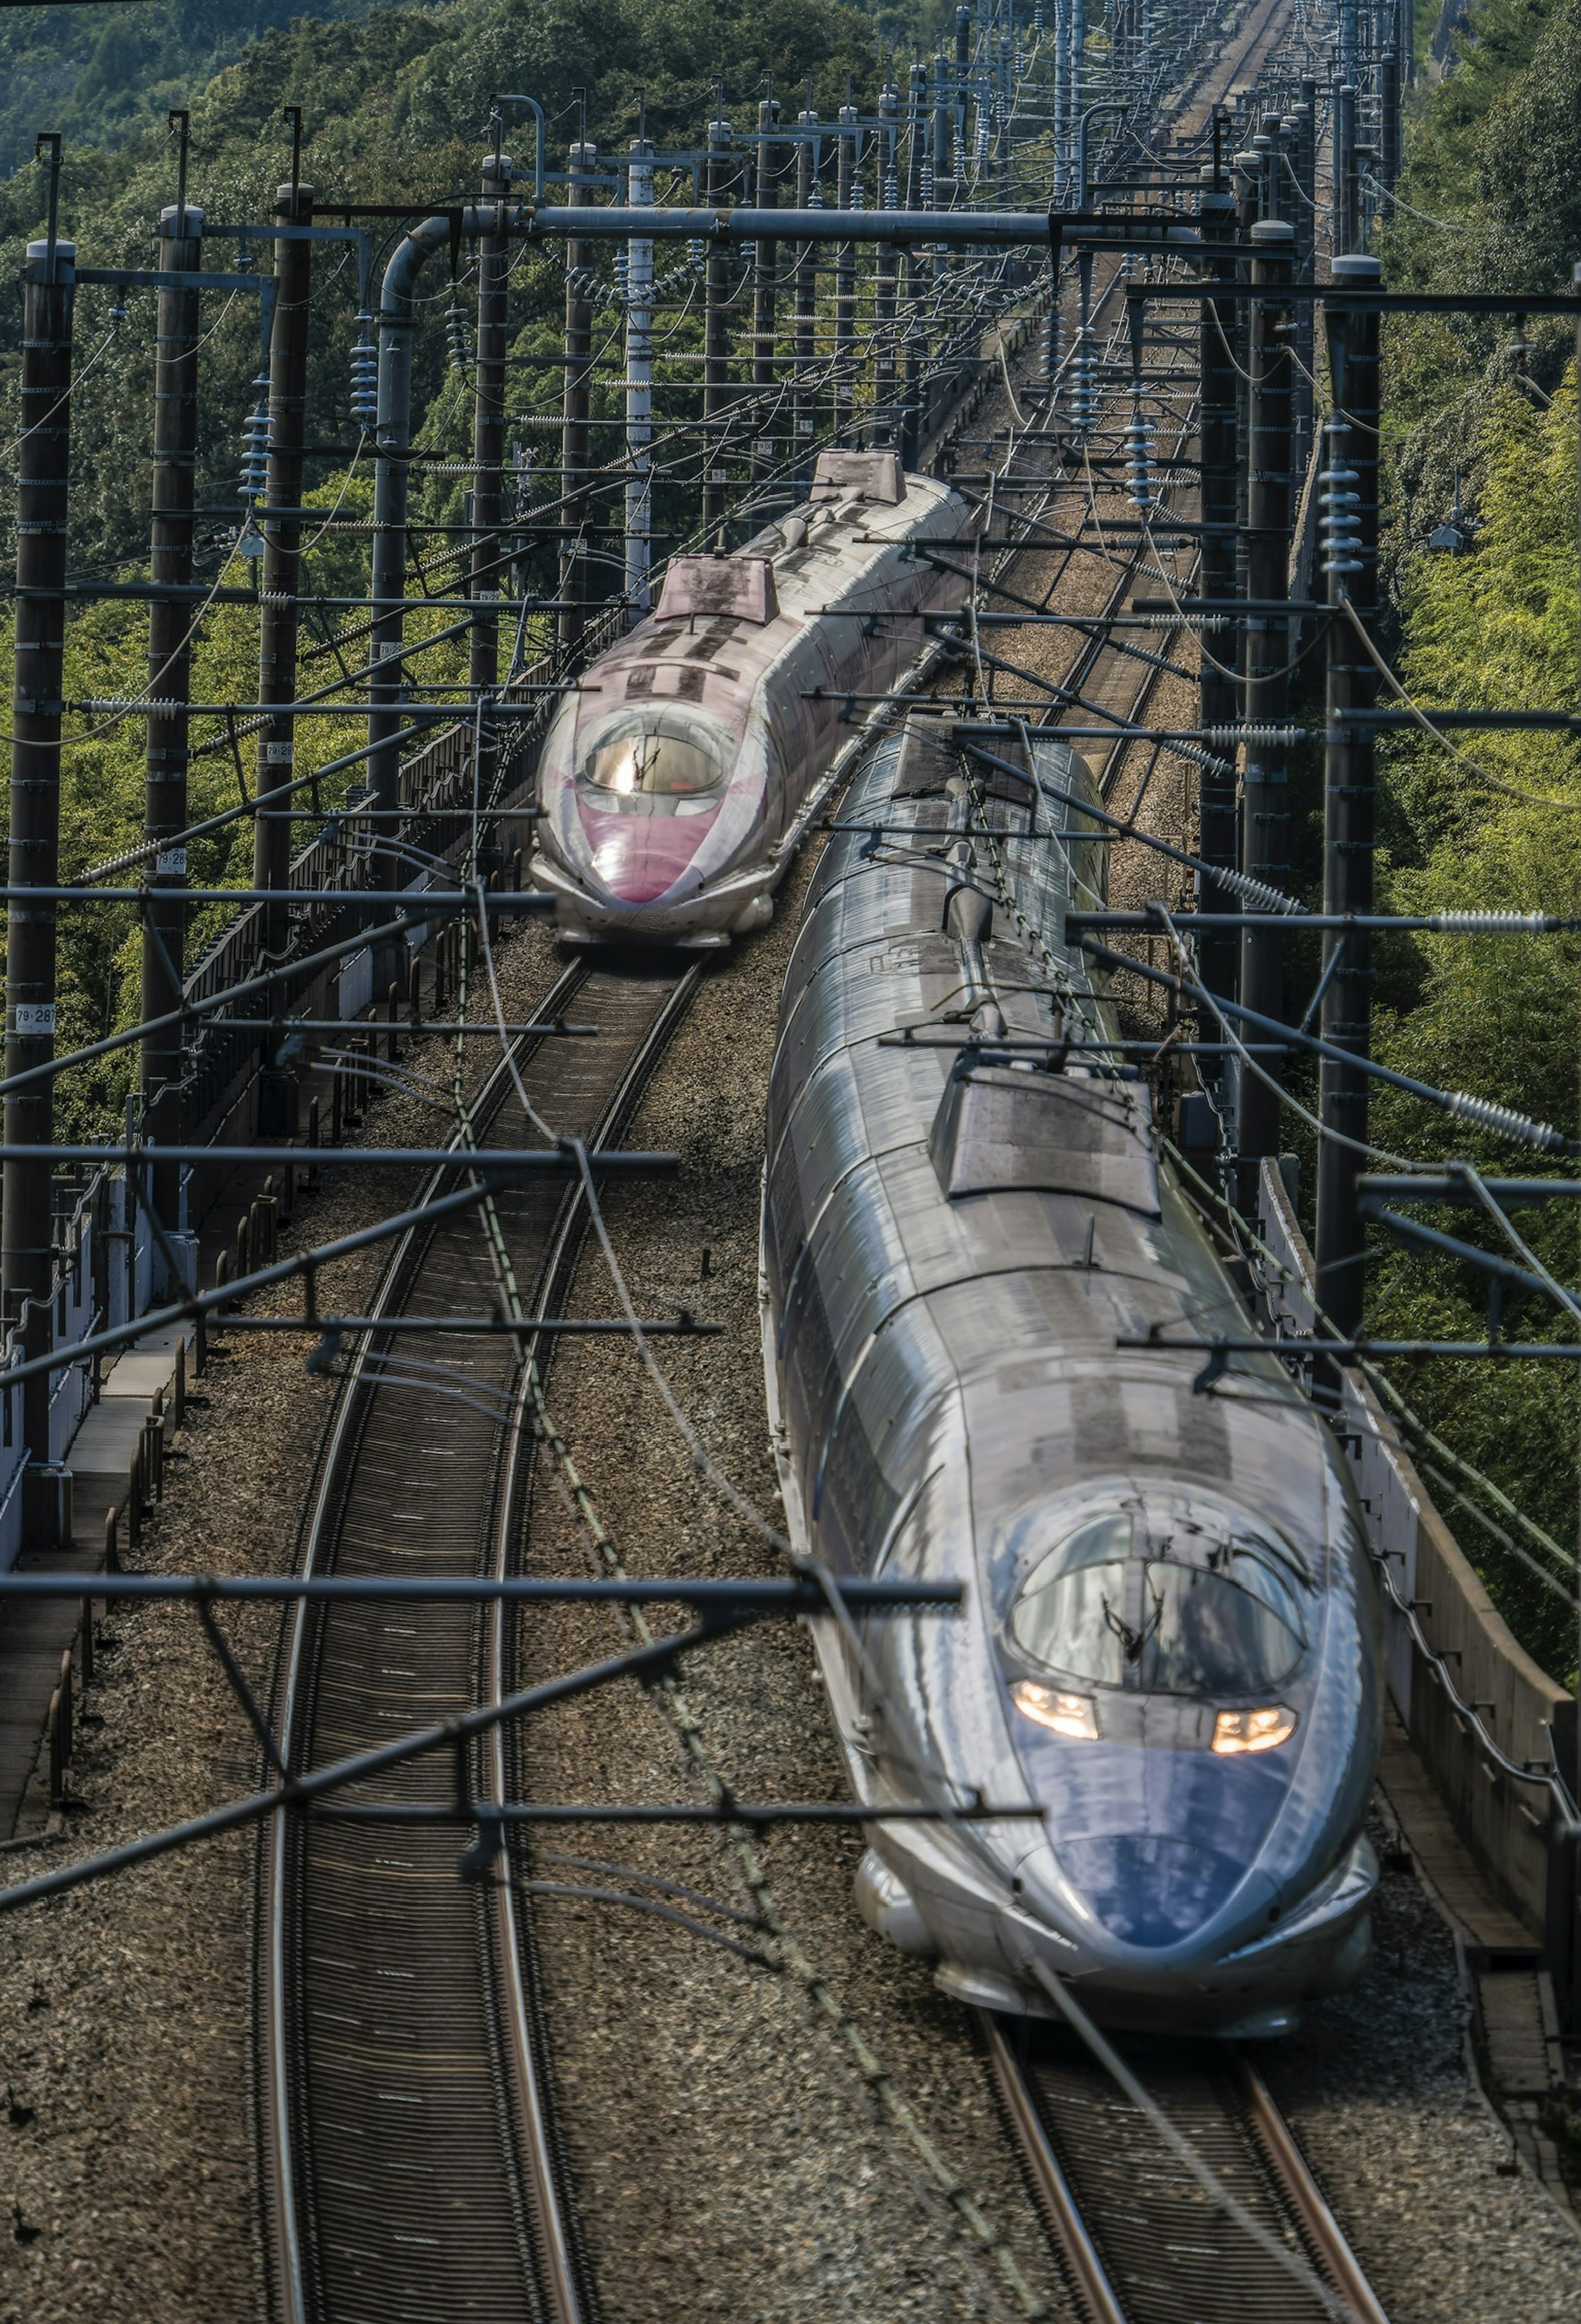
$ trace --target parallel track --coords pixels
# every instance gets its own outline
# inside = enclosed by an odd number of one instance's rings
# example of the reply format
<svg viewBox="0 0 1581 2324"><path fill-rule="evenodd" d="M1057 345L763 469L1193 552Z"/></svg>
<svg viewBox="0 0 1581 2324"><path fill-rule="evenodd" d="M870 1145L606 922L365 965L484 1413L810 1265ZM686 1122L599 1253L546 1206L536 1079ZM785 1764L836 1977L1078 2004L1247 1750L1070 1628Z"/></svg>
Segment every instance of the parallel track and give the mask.
<svg viewBox="0 0 1581 2324"><path fill-rule="evenodd" d="M1184 2168L1151 2124L1097 2062L1065 2034L985 2015L983 2023L995 2079L1074 2297L1087 2324L1329 2324L1336 2310L1244 2231ZM1382 2309L1259 2075L1231 2045L1123 2043L1144 2089L1245 2211L1317 2274L1345 2314L1363 2324L1387 2324Z"/></svg>
<svg viewBox="0 0 1581 2324"><path fill-rule="evenodd" d="M1243 90L1253 90L1285 30L1292 12L1291 0L1253 0L1234 50L1210 66L1202 82L1188 96L1179 115L1169 124L1171 136L1179 143L1205 134L1215 108Z"/></svg>
<svg viewBox="0 0 1581 2324"><path fill-rule="evenodd" d="M556 2138L546 2051L521 1901L508 1880L470 1886L457 1877L464 1836L455 1828L282 1817L266 1847L261 1920L261 2120L278 2324L419 2324L470 2314L500 2324L592 2324L596 2314ZM328 1432L303 1548L303 1569L383 1574L498 1573L511 1569L527 1405L525 1370L509 1340L407 1334L364 1341ZM469 1607L379 1605L303 1611L288 1635L277 1723L294 1768L319 1764L501 1694L507 1681L503 1622ZM578 964L560 980L540 1013L562 1014L572 1000L600 1028L598 1039L525 1042L515 1058L532 1105L560 1132L595 1141L620 1131L701 973L635 973ZM489 1313L499 1293L479 1219L471 1214L398 1247L373 1313ZM582 1212L578 1190L542 1180L504 1188L495 1198L500 1226L528 1312L542 1312L564 1292L569 1221ZM470 1111L479 1145L513 1143L521 1124L504 1057ZM457 1768L430 1757L357 1796L414 1803L453 1798ZM497 1729L469 1767L480 1796L504 1797L506 1748Z"/></svg>
<svg viewBox="0 0 1581 2324"><path fill-rule="evenodd" d="M996 2081L1077 2309L1093 2324L1322 2324L1336 2310L1244 2231L1176 2158L1150 2123L1096 2061L1063 2033L985 2015L982 2021ZM1365 2324L1386 2324L1383 2312L1261 2079L1242 2054L1223 2044L1153 2044L1133 2048L1129 2061L1147 2091L1243 2209L1308 2264L1345 2313ZM1128 725L1141 724L1161 670L1119 648L1108 625L1140 593L1146 547L1139 539L1094 622L1096 634L1076 651L1060 684ZM1230 88L1256 78L1285 27L1289 0L1270 0L1251 9L1234 56L1213 68L1178 124L1177 134L1200 128ZM1084 745L1103 764L1102 788L1111 793L1129 746L1122 736L1110 747ZM1160 659L1170 659L1181 632L1166 628L1137 641ZM1092 709L1051 706L1037 724L1090 725ZM1062 556L1044 602L1049 602L1078 551ZM1183 410L1176 450L1187 449L1196 421ZM1100 498L1119 501L1119 487L1099 485ZM1181 385L1193 384L1191 366L1180 364Z"/></svg>

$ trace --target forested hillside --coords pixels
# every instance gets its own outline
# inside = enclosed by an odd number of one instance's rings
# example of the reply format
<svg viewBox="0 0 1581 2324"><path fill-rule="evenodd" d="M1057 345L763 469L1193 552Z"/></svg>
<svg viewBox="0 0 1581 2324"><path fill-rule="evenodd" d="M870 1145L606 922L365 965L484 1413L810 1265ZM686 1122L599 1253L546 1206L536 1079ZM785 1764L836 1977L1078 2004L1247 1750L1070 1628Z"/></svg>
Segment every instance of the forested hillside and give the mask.
<svg viewBox="0 0 1581 2324"><path fill-rule="evenodd" d="M586 86L589 131L606 152L625 149L644 101L651 135L690 143L719 83L738 120L752 118L767 77L832 113L851 86L870 103L883 63L870 18L836 0L451 0L446 5L300 19L251 43L206 87L174 89L192 107L190 194L217 224L265 220L291 158L283 103L303 107L303 171L322 202L439 199L476 190L491 94L527 86L546 107L550 165L561 169ZM78 300L70 565L76 575L146 570L154 317L152 293L84 286ZM235 557L242 420L257 400L258 305L251 294L208 296L200 356L199 559L202 578L242 582L248 569ZM83 261L148 266L159 210L174 198L176 154L162 116L116 147L68 143L60 217ZM66 747L61 867L67 878L129 842L142 828L143 733L139 718L106 715ZM419 297L414 404L421 446L464 460L470 447L471 376L447 358L446 309L470 309L473 266L464 251L457 281L436 261ZM356 253L326 251L316 257L308 442L353 447L350 356L358 325ZM131 910L106 942L106 917L62 923L61 1030L76 1041L136 1016L136 933ZM522 413L559 410L559 355L565 291L563 249L523 254L513 272L511 406ZM136 696L146 685L146 609L113 601L83 610L70 622L67 692L73 699ZM0 188L0 278L14 287L0 307L0 438L14 463L23 248L43 226L44 172L30 164ZM216 607L197 632L196 698L248 700L256 693L256 617L245 608ZM367 588L366 534L323 531L307 560L310 587L356 597ZM312 460L306 498L345 518L371 514L371 461ZM64 1120L85 1127L113 1121L129 1072L129 1053L101 1071L64 1079ZM199 882L243 882L251 875L251 840L245 822L192 848L191 871ZM235 803L238 770L223 750L194 760L190 797L195 816ZM354 721L306 724L298 765L321 764L362 739ZM462 481L415 485L413 512L437 522L462 516ZM336 669L325 616L304 648L304 678L319 683ZM452 643L424 662L430 682L464 675L464 650ZM695 300L672 319L676 349L696 346ZM401 228L390 221L373 250L374 287ZM451 580L439 537L429 536L439 592ZM237 244L215 237L212 263L234 266ZM596 388L595 416L615 411L613 391ZM528 167L532 142L513 127L512 143ZM217 909L194 932L194 947L226 917ZM7 622L0 685L11 686ZM552 549L539 579L553 587ZM596 456L614 449L596 429Z"/></svg>
<svg viewBox="0 0 1581 2324"><path fill-rule="evenodd" d="M1449 318L1389 329L1392 530L1389 553L1402 676L1420 700L1465 707L1575 707L1577 696L1576 423L1573 333L1558 319L1484 323ZM1576 0L1482 0L1456 71L1418 103L1396 220L1377 239L1388 281L1402 288L1566 289L1581 250L1581 8ZM1550 733L1463 734L1455 751L1426 740L1396 742L1387 753L1387 853L1379 860L1383 908L1413 912L1458 906L1576 913L1581 906L1581 772L1574 740ZM1553 936L1538 939L1432 938L1395 946L1382 957L1382 1056L1437 1085L1491 1097L1575 1132L1581 1018L1581 944ZM1401 1385L1460 1452L1491 1473L1568 1554L1576 1543L1580 1403L1571 1364L1437 1365ZM1473 1268L1394 1257L1381 1265L1372 1322L1388 1336L1481 1337L1486 1281ZM1559 1675L1576 1669L1574 1613L1519 1557L1470 1523L1463 1534L1529 1642ZM1446 1150L1443 1121L1392 1095L1374 1106L1374 1137L1394 1153L1425 1158ZM1562 1282L1577 1281L1576 1205L1521 1212L1519 1225ZM1506 1334L1574 1342L1581 1328L1547 1296L1507 1302ZM1493 1173L1530 1175L1555 1167L1521 1147L1456 1127L1453 1143ZM1425 539L1449 513L1456 466L1471 528L1465 554L1430 553ZM1453 1229L1514 1255L1493 1224L1459 1214Z"/></svg>
<svg viewBox="0 0 1581 2324"><path fill-rule="evenodd" d="M307 14L324 19L365 16L373 0L315 0L309 9L299 0L139 0L139 5L65 5L6 9L0 16L0 172L8 175L32 157L36 133L59 130L73 143L111 147L164 116L169 108L187 106L221 68L236 59L248 42Z"/></svg>

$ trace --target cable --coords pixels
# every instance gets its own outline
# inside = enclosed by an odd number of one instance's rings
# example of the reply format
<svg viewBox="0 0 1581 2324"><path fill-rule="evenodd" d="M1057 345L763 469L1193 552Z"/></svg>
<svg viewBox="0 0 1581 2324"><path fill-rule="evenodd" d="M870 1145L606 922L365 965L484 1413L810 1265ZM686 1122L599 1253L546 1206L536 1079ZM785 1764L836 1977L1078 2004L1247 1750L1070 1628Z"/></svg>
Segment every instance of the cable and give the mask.
<svg viewBox="0 0 1581 2324"><path fill-rule="evenodd" d="M1430 718L1416 703L1378 650L1348 595L1342 589L1339 603L1370 659L1401 705L1410 712L1415 723L1463 768L1493 788L1526 804L1539 805L1571 814L1581 813L1581 802L1535 793L1496 776L1470 758L1432 724Z"/></svg>

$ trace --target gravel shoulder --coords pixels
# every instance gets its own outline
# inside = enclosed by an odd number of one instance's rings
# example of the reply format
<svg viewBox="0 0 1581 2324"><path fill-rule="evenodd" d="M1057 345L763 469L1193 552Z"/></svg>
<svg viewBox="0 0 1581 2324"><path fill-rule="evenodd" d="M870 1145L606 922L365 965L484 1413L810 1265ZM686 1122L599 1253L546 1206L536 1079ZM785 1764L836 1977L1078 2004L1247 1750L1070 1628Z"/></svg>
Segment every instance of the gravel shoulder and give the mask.
<svg viewBox="0 0 1581 2324"><path fill-rule="evenodd" d="M1512 2142L1469 2078L1465 2053L1465 2011L1450 1931L1411 1871L1391 1868L1386 1856L1373 1917L1374 1960L1354 1993L1318 2006L1296 2036L1261 2055L1265 2075L1393 2324L1557 2324L1581 2315L1581 2238L1523 2163L1513 2170Z"/></svg>
<svg viewBox="0 0 1581 2324"><path fill-rule="evenodd" d="M861 1924L850 1895L861 1840L837 1829L780 1831L760 1850L774 1901L824 1988L772 1964L733 1846L710 1830L580 1825L535 1843L530 1869L542 1878L670 1903L712 1936L619 1903L545 1895L533 1911L562 2135L607 2324L747 2316L772 2324L1007 2318L1022 2312L1003 2254L1056 2318L1069 2315L969 2017ZM244 1833L1 1920L0 2324L223 2324L264 2314L251 2104L253 1840ZM1410 1873L1384 1874L1375 1964L1356 1995L1326 2005L1262 2065L1395 2324L1539 2324L1581 2313L1581 2246L1528 2174L1504 2175L1510 2146L1466 2078L1452 1943ZM707 1452L772 1528L780 1521L763 1401L755 1276L762 1124L778 992L810 863L803 859L769 928L714 968L630 1127L631 1142L680 1150L679 1180L612 1188L606 1210L639 1312L687 1308L726 1325L725 1336L657 1344L676 1397ZM518 1779L541 1799L699 1800L706 1794L680 1735L689 1715L706 1763L744 1798L840 1798L843 1774L804 1630L769 1625L693 1659L680 1702L623 1686L559 1707L523 1738ZM56 1846L0 1858L10 1880L250 1789L257 1757L246 1724L188 1616L152 1609L116 1614L75 1767L86 1804ZM207 1375L143 1560L159 1570L286 1569L333 1384L306 1374L298 1343L233 1333ZM646 1574L777 1572L780 1551L705 1480L628 1345L569 1341L553 1356L547 1404L629 1570ZM545 1675L630 1642L615 1617L569 1608L536 1619L521 1644L523 1675ZM530 1570L584 1570L594 1557L540 1448L522 1554ZM837 2013L845 2011L928 2142L1003 2246L986 2248L918 2144L898 2130ZM325 1240L408 1188L327 1185L298 1212L296 1240ZM528 929L501 956L506 1009L528 1011L559 966L548 933ZM244 1669L266 1692L279 1624L261 1610L229 1624ZM445 1116L398 1097L374 1110L368 1137L432 1140ZM589 1243L568 1296L572 1314L615 1312L608 1270ZM365 1300L380 1268L371 1254L324 1278L321 1299ZM1160 825L1173 837L1189 830L1184 788L1155 779ZM1131 865L1157 859L1117 850L1115 901L1140 899ZM448 1050L429 1042L405 1061L448 1083ZM1106 585L1072 571L1067 604L1085 612ZM1161 719L1177 706L1167 680L1153 697Z"/></svg>
<svg viewBox="0 0 1581 2324"><path fill-rule="evenodd" d="M0 1919L0 2324L232 2324L264 2313L251 2104L253 1834L242 1831ZM11 1883L212 1808L256 1787L260 1763L251 1731L189 1609L123 1607L102 1623L99 1686L87 1701L72 1766L83 1804L58 1842L0 1854L0 1880ZM151 1572L288 1572L293 1563L299 1513L335 1388L328 1376L306 1373L302 1342L278 1334L227 1334L196 1392L158 1515L145 1528L140 1564ZM300 1200L284 1249L325 1241L411 1198L410 1173L370 1180L325 1172L319 1194ZM526 1010L559 968L547 932L529 928L499 958L507 1009ZM229 1611L226 1627L250 1684L267 1698L280 1629L270 1610ZM372 1141L431 1143L448 1132L448 1117L399 1096L374 1108L363 1134ZM375 1250L321 1271L320 1301L356 1312L376 1286L382 1256ZM450 1046L430 1039L402 1063L448 1081ZM498 1047L474 1043L468 1079L476 1079Z"/></svg>

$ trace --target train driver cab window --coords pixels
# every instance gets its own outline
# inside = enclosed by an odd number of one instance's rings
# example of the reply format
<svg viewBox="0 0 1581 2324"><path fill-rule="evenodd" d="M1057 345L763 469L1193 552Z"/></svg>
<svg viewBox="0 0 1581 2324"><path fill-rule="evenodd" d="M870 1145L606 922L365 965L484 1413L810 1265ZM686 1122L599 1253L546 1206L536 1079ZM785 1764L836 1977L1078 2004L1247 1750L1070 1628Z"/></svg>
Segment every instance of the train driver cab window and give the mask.
<svg viewBox="0 0 1581 2324"><path fill-rule="evenodd" d="M684 813L692 802L711 801L723 789L730 770L731 752L726 735L710 720L685 711L648 708L622 715L597 729L583 749L577 766L578 788L589 805L606 812Z"/></svg>
<svg viewBox="0 0 1581 2324"><path fill-rule="evenodd" d="M1243 1695L1276 1687L1290 1675L1306 1648L1307 1634L1301 1603L1311 1585L1296 1551L1239 1511L1179 1496L1149 1493L1119 1508L1089 1514L1031 1567L1012 1609L1008 1627L1012 1643L1032 1665L1094 1685L1184 1696Z"/></svg>

